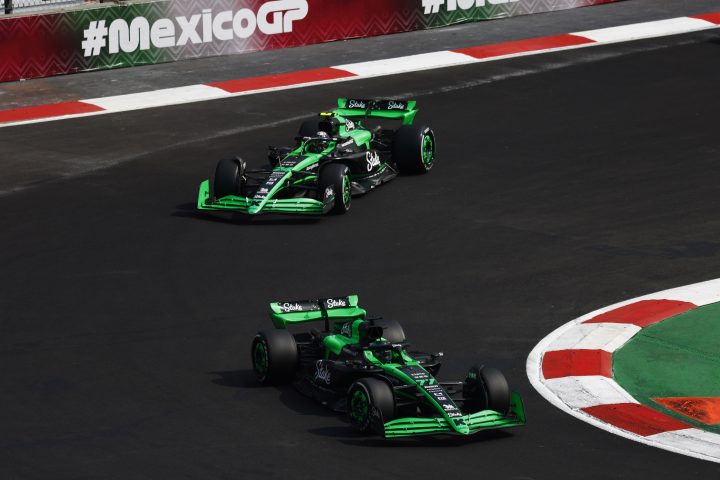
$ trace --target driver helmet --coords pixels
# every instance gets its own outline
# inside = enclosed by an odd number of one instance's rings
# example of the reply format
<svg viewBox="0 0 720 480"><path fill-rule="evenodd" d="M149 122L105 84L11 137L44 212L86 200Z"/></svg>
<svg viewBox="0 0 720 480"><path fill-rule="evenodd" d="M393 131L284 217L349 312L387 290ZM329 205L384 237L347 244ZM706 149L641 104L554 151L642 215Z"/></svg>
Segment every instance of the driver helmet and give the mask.
<svg viewBox="0 0 720 480"><path fill-rule="evenodd" d="M312 140L308 143L308 150L312 153L320 153L325 150L328 146L330 141L330 137L328 133L324 131L318 131L315 136L316 138Z"/></svg>

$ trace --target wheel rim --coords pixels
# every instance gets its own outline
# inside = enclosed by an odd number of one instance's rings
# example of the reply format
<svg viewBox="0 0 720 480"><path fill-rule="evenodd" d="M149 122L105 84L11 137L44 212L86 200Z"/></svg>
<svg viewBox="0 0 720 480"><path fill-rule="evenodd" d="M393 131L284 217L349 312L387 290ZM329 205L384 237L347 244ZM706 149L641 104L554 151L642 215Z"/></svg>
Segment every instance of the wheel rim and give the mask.
<svg viewBox="0 0 720 480"><path fill-rule="evenodd" d="M343 203L346 208L350 205L351 199L351 188L349 179L347 175L343 177L343 193L342 191L343 199Z"/></svg>
<svg viewBox="0 0 720 480"><path fill-rule="evenodd" d="M423 163L426 169L428 169L432 166L434 154L434 145L432 137L429 135L425 135L423 138L422 151Z"/></svg>
<svg viewBox="0 0 720 480"><path fill-rule="evenodd" d="M263 342L260 341L256 343L253 353L253 363L254 369L256 373L259 377L264 377L267 373L268 365L268 361L267 348Z"/></svg>
<svg viewBox="0 0 720 480"><path fill-rule="evenodd" d="M369 400L366 394L361 390L356 390L351 397L350 408L350 415L352 420L357 424L362 424L366 422L369 415Z"/></svg>

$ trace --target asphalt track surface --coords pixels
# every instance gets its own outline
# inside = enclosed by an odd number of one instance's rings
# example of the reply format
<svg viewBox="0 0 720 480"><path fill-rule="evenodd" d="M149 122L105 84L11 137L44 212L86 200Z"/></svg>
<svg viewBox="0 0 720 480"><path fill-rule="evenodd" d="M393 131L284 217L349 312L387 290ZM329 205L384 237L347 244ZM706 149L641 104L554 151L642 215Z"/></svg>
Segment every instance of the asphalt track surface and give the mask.
<svg viewBox="0 0 720 480"><path fill-rule="evenodd" d="M720 466L634 443L580 422L547 403L530 386L525 375L526 354L553 328L592 310L637 295L718 277L720 266L720 198L717 194L720 141L717 130L720 36L711 32L555 53L496 62L157 109L3 129L0 144L4 156L29 160L4 171L25 188L0 196L0 478L84 478L436 478L716 478ZM355 293L369 310L401 321L416 348L445 351L444 378L458 377L474 361L499 366L527 402L527 427L460 439L388 441L357 436L343 420L288 388L257 388L251 376L248 348L253 333L268 326L267 301ZM193 208L197 186L221 157L242 152L252 165L262 163L265 146L292 138L302 118L348 93L358 96L414 96L422 109L417 121L433 126L439 142L438 163L428 176L400 178L353 203L350 214L316 220L264 217L249 223L198 214ZM35 164L82 160L88 167L61 178L33 174Z"/></svg>

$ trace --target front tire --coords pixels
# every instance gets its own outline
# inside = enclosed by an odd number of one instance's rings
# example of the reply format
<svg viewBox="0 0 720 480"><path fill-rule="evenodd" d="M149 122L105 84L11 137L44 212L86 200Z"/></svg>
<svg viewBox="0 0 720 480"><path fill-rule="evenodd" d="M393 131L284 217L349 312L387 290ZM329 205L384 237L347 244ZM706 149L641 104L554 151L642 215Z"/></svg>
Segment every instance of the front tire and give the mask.
<svg viewBox="0 0 720 480"><path fill-rule="evenodd" d="M324 167L320 173L318 181L319 193L319 198L323 199L327 188L333 188L335 195L335 202L330 212L337 214L344 214L350 209L351 203L351 186L348 167L345 165L333 163Z"/></svg>
<svg viewBox="0 0 720 480"><path fill-rule="evenodd" d="M393 139L392 152L392 157L401 173L418 174L424 174L431 170L434 164L435 154L435 139L433 131L426 126L403 125L396 132Z"/></svg>
<svg viewBox="0 0 720 480"><path fill-rule="evenodd" d="M259 383L264 384L282 384L291 381L294 377L298 368L298 351L296 342L292 334L286 330L273 330L265 332L259 332L253 340L251 348L251 355L254 373Z"/></svg>
<svg viewBox="0 0 720 480"><path fill-rule="evenodd" d="M367 434L372 432L373 424L373 412L380 414L380 423L386 423L394 419L396 408L394 394L390 386L385 382L376 378L364 378L354 382L351 386L348 392L347 409L350 421L354 428L361 433Z"/></svg>
<svg viewBox="0 0 720 480"><path fill-rule="evenodd" d="M463 389L463 397L467 399L465 404L465 408L470 413L474 413L485 409L493 410L502 414L506 414L509 410L510 406L510 390L507 381L502 373L498 369L491 367L482 367L474 366L469 369Z"/></svg>
<svg viewBox="0 0 720 480"><path fill-rule="evenodd" d="M217 163L213 184L213 191L214 197L218 199L230 195L244 195L244 175L246 164L242 159L238 158L232 159L224 159Z"/></svg>

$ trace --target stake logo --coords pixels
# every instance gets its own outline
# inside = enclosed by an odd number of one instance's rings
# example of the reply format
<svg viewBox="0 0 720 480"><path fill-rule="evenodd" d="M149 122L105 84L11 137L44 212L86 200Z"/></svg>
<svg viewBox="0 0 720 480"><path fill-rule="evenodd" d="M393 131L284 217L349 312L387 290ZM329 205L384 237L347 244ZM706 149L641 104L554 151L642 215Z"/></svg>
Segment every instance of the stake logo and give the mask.
<svg viewBox="0 0 720 480"><path fill-rule="evenodd" d="M304 310L303 306L297 303L291 303L287 302L279 305L281 310L285 313L294 312L300 312Z"/></svg>
<svg viewBox="0 0 720 480"><path fill-rule="evenodd" d="M340 308L347 307L348 303L346 299L340 298L336 298L338 299L327 299L326 302L326 308L330 309L335 308Z"/></svg>
<svg viewBox="0 0 720 480"><path fill-rule="evenodd" d="M153 48L167 48L192 44L211 43L215 41L228 41L237 38L245 39L253 35L257 30L266 35L288 33L293 31L293 22L302 20L307 16L309 8L306 0L276 0L263 3L256 13L246 7L235 12L228 10L213 14L212 9L203 9L202 12L189 17L179 16L173 19L167 18L158 19L151 24L144 16L136 17L129 22L124 19L116 19L107 27L105 20L92 21L84 31L81 45L85 57L101 55L103 49L107 47L107 53L115 54L121 51L127 53Z"/></svg>
<svg viewBox="0 0 720 480"><path fill-rule="evenodd" d="M504 4L513 2L517 2L520 0L422 0L422 5L424 8L424 14L428 15L429 14L439 13L441 5L446 5L446 10L450 12L458 10L469 10L475 7L481 7Z"/></svg>
<svg viewBox="0 0 720 480"><path fill-rule="evenodd" d="M321 360L316 361L316 370L313 378L317 381L322 381L329 385L331 384L331 374L328 365Z"/></svg>
<svg viewBox="0 0 720 480"><path fill-rule="evenodd" d="M381 163L378 152L373 151L369 151L366 153L367 171L370 172L376 167L380 165Z"/></svg>
<svg viewBox="0 0 720 480"><path fill-rule="evenodd" d="M352 109L356 108L361 109L365 109L367 108L367 104L365 101L352 99L347 101L347 108Z"/></svg>

